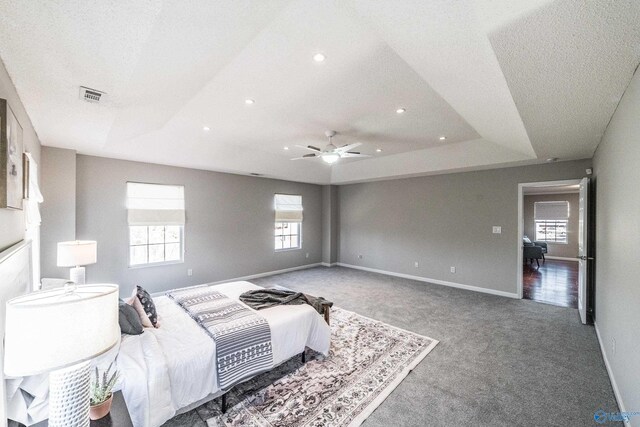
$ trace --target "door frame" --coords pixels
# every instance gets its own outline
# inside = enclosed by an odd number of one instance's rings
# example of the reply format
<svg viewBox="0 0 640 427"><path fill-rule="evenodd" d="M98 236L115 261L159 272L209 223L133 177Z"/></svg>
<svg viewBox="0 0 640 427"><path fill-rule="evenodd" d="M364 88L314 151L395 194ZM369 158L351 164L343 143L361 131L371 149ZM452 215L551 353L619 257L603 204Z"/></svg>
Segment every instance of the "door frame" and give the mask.
<svg viewBox="0 0 640 427"><path fill-rule="evenodd" d="M569 185L575 185L580 184L581 179L573 179L569 180L563 180L538 182L520 183L518 185L518 221L517 246L517 294L519 299L523 299L523 263L522 238L524 230L524 188L531 187L545 187Z"/></svg>

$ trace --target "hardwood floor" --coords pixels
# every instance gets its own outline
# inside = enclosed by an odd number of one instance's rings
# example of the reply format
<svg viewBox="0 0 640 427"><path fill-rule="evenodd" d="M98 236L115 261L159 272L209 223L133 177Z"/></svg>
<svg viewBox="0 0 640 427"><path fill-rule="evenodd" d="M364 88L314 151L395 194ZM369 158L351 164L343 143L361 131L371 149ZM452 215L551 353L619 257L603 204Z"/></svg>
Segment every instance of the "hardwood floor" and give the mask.
<svg viewBox="0 0 640 427"><path fill-rule="evenodd" d="M576 262L547 259L543 264L542 261L538 269L534 261L533 265L527 263L523 267L523 298L564 307L578 308L578 263Z"/></svg>

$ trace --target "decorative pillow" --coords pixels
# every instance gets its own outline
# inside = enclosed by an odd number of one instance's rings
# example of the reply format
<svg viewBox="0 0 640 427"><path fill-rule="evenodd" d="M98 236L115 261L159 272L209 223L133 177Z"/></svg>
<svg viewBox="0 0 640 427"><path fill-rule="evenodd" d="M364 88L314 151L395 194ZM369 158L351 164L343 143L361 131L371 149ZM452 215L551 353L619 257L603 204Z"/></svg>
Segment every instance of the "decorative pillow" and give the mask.
<svg viewBox="0 0 640 427"><path fill-rule="evenodd" d="M137 287L134 287L132 295L126 303L134 308L136 312L143 327L153 327L153 325L145 311L143 306L137 296Z"/></svg>
<svg viewBox="0 0 640 427"><path fill-rule="evenodd" d="M526 243L532 243L532 241L526 236L523 237L523 242Z"/></svg>
<svg viewBox="0 0 640 427"><path fill-rule="evenodd" d="M143 326L137 312L136 312L135 308L121 300L119 304L119 322L121 333L131 335L138 335L143 333Z"/></svg>
<svg viewBox="0 0 640 427"><path fill-rule="evenodd" d="M144 309L144 311L147 315L152 324L155 328L159 327L158 317L155 305L149 293L144 289L140 286L136 286L137 292L137 297Z"/></svg>

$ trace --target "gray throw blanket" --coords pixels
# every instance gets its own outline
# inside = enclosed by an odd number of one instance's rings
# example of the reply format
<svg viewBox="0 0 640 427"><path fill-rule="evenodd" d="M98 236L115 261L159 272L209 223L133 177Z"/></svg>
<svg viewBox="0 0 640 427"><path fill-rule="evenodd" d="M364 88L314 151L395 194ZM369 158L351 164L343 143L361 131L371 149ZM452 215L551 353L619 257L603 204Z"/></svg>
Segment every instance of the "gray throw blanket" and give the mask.
<svg viewBox="0 0 640 427"><path fill-rule="evenodd" d="M248 291L240 295L239 300L255 310L259 310L279 305L294 305L307 304L312 306L319 314L324 314L324 307L332 307L333 303L321 297L315 297L302 293L280 288L270 288L264 289Z"/></svg>
<svg viewBox="0 0 640 427"><path fill-rule="evenodd" d="M170 291L166 295L187 312L205 331L214 340L216 347L217 376L219 389L226 390L244 379L248 378L271 369L273 364L272 348L270 326L264 318L242 304L207 286Z"/></svg>

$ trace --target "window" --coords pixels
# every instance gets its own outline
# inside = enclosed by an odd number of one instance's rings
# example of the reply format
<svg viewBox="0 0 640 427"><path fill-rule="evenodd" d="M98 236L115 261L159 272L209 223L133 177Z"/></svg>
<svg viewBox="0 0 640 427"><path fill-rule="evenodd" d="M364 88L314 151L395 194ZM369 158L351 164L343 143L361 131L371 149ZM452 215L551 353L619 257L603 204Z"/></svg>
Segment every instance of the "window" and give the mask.
<svg viewBox="0 0 640 427"><path fill-rule="evenodd" d="M127 182L127 199L129 234L129 267L138 266L153 265L182 262L184 251L184 225L185 221L184 200L184 187L172 185L146 184Z"/></svg>
<svg viewBox="0 0 640 427"><path fill-rule="evenodd" d="M274 196L275 216L275 251L281 250L298 249L302 248L302 222L303 216L302 197L299 195L291 195L277 194Z"/></svg>
<svg viewBox="0 0 640 427"><path fill-rule="evenodd" d="M549 202L535 202L534 206L534 210L536 233L536 240L541 241L545 241L549 243L568 244L568 235L567 230L569 214L569 203L566 201L551 201Z"/></svg>
<svg viewBox="0 0 640 427"><path fill-rule="evenodd" d="M275 250L292 249L301 249L301 236L300 229L301 231L300 223L292 222L275 222Z"/></svg>
<svg viewBox="0 0 640 427"><path fill-rule="evenodd" d="M567 220L560 221L536 220L536 240L551 243L568 244L567 231Z"/></svg>

